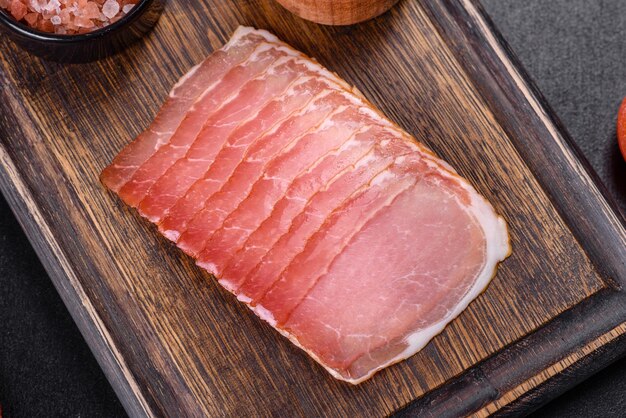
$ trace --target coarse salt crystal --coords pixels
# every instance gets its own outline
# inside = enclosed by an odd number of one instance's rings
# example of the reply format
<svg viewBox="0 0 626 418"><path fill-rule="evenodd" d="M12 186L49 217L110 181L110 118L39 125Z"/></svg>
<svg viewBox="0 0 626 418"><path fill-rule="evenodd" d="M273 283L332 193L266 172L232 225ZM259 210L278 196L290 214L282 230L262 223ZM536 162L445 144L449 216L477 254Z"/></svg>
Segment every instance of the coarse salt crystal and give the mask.
<svg viewBox="0 0 626 418"><path fill-rule="evenodd" d="M102 8L102 12L107 18L111 19L113 18L119 13L120 7L119 3L115 0L107 0L104 4Z"/></svg>
<svg viewBox="0 0 626 418"><path fill-rule="evenodd" d="M129 13L136 5L136 0L0 0L0 9L4 9L16 19L40 31L68 34L85 33L96 29L105 27L117 21Z"/></svg>
<svg viewBox="0 0 626 418"><path fill-rule="evenodd" d="M38 0L30 0L29 5L31 9L32 10L39 13L40 12L42 11L41 7Z"/></svg>
<svg viewBox="0 0 626 418"><path fill-rule="evenodd" d="M22 19L27 14L28 10L26 6L18 0L13 0L11 4L10 5L10 12L13 17L18 21Z"/></svg>
<svg viewBox="0 0 626 418"><path fill-rule="evenodd" d="M28 24L32 26L36 24L39 14L35 13L27 13L24 17L24 19Z"/></svg>
<svg viewBox="0 0 626 418"><path fill-rule="evenodd" d="M87 3L86 4L83 9L83 17L85 17L91 19L96 19L100 17L100 10L96 2L91 1Z"/></svg>
<svg viewBox="0 0 626 418"><path fill-rule="evenodd" d="M45 5L44 5L43 9L47 11L57 11L60 7L61 3L57 0L51 0Z"/></svg>
<svg viewBox="0 0 626 418"><path fill-rule="evenodd" d="M89 19L85 17L80 17L80 16L75 18L75 23L78 27L83 28L90 28L94 27L94 26L93 22Z"/></svg>

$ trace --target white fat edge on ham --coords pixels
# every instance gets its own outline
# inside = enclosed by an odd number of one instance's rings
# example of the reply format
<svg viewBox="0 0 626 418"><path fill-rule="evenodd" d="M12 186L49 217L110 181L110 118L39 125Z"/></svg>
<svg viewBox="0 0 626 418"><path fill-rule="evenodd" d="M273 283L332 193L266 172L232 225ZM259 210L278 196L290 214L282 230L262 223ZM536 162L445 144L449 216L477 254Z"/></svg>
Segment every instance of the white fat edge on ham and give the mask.
<svg viewBox="0 0 626 418"><path fill-rule="evenodd" d="M271 43L261 43L243 60L232 66L232 68L222 75L222 77L212 81L203 91L194 102L190 109L190 111L194 110L199 102L200 102L218 86L227 74L235 68L247 65L248 63L256 61L261 53L274 49L279 49L279 47ZM266 70L263 71L255 75L251 80L265 75ZM238 91L234 91L229 97L235 97L238 93ZM280 58L270 64L267 68L271 68ZM288 58L292 58L296 56L289 53ZM176 86L170 94L171 98L175 90ZM221 105L228 103L226 101ZM179 82L181 83L182 78Z"/></svg>
<svg viewBox="0 0 626 418"><path fill-rule="evenodd" d="M236 44L243 45L253 41L245 41L241 42L242 38L251 33L255 33L265 39L267 43L276 44L282 44L282 42L275 36L268 32L263 30L259 30L249 27L239 26L235 31L227 43L222 46L219 50L226 52ZM170 97L176 97L176 91L189 79L194 75L206 60L210 58L209 57L195 65L185 74L180 78L170 91Z"/></svg>
<svg viewBox="0 0 626 418"><path fill-rule="evenodd" d="M445 318L425 329L419 330L406 337L407 347L402 353L357 379L346 378L333 369L328 367L313 353L301 345L296 337L283 329L278 328L273 315L260 305L251 306L251 299L243 294L237 295L237 299L244 303L260 317L274 327L297 346L306 352L336 378L356 385L366 380L378 371L412 356L419 351L450 322L460 314L486 288L496 272L497 265L509 255L511 250L506 224L503 219L496 214L492 206L463 179L457 176L455 170L446 162L440 159L431 151L399 127L391 122L378 111L374 109L364 96L356 88L349 85L335 74L318 64L315 60L305 57L298 60L306 65L308 69L318 72L321 76L333 82L336 86L346 90L346 96L355 101L379 121L386 128L396 133L399 140L408 141L416 152L420 154L431 168L436 168L439 173L456 181L466 190L471 198L471 206L461 205L480 225L485 235L486 247L486 254L484 266L470 289ZM233 44L238 39L251 32L257 32L271 42L279 44L278 48L289 49L302 57L301 53L280 41L268 32L246 27L239 27L228 44ZM372 181L372 185L385 181L391 173L382 172ZM233 287L227 280L219 279L220 284L233 293ZM191 76L197 69L196 65L184 78ZM320 97L332 91L327 91L316 96ZM336 109L331 115L343 110ZM181 79L175 88L185 80ZM326 127L328 120L321 126ZM307 110L303 108L298 114Z"/></svg>
<svg viewBox="0 0 626 418"><path fill-rule="evenodd" d="M318 73L322 80L331 88L341 92L345 90L345 83L333 74L328 71L318 64L311 62L310 59L292 48L281 44L279 45L264 43L258 46L248 58L237 66L244 65L257 59L260 54L271 49L275 49L286 53L288 56L281 57L272 62L265 71L258 74L249 81L262 79L278 73L277 68L284 64L291 62L303 65L311 72ZM290 84L288 90L281 97L293 95L295 87L315 77L313 76L307 76L305 77L299 77ZM213 91L213 90L222 79L222 78L212 83L195 101L190 110L194 110L197 104ZM216 111L218 111L237 97L239 92L235 91L224 101ZM254 119L263 108L265 106L261 105L255 114L247 118L244 122ZM352 97L347 91L346 97Z"/></svg>
<svg viewBox="0 0 626 418"><path fill-rule="evenodd" d="M247 305L254 313L279 331L284 336L297 346L302 349L337 379L356 385L368 379L378 371L411 357L422 349L468 306L478 295L484 291L496 273L498 263L504 260L511 252L509 237L506 224L502 217L497 215L492 205L481 195L464 179L455 174L441 168L437 164L439 174L454 180L469 194L472 202L469 206L459 202L460 206L474 219L478 222L485 236L486 248L483 268L474 280L474 284L448 314L438 322L424 329L419 330L405 337L408 346L405 350L395 357L373 369L362 377L353 379L347 378L333 369L326 366L314 353L307 349L298 341L297 337L278 327L276 321L271 312L266 309L261 305L251 306L251 299L243 294L237 295L237 299ZM370 184L374 185L379 184L395 176L386 170L377 175ZM232 291L232 287L226 280L220 280L221 284L227 289ZM458 196L453 194L453 198L458 201ZM400 155L396 160L406 158Z"/></svg>
<svg viewBox="0 0 626 418"><path fill-rule="evenodd" d="M235 65L221 77L215 80L207 86L199 96L195 100L187 112L188 113L196 110L198 104L202 102L206 96L213 92L216 86L223 80L224 76L234 68L245 64L256 59L259 54L268 50L277 48L276 44L262 43L255 48L255 50L242 61ZM174 130L160 132L154 131L151 126L147 129L159 137L155 146L155 150L160 148L163 145L169 143L171 137L179 128L186 118L184 116ZM170 98L177 98L176 90L188 80L198 69L203 64L201 63L192 68L190 71L179 80L169 94ZM220 105L214 112L222 108L236 98L239 92L234 90ZM265 70L257 75L251 79L255 79L265 75Z"/></svg>
<svg viewBox="0 0 626 418"><path fill-rule="evenodd" d="M318 63L315 59L305 55L288 44L282 41L269 32L261 29L256 29L251 27L239 26L235 31L228 43L221 49L227 50L241 38L251 33L254 33L266 39L268 43L273 43L280 47L285 51L289 50L292 55L296 55L304 57L306 61L306 64L309 69L319 73L320 75L333 81L347 90L360 95L360 92L354 87L353 87L335 73L330 71L326 68Z"/></svg>
<svg viewBox="0 0 626 418"><path fill-rule="evenodd" d="M405 350L387 362L378 366L362 377L355 379L350 379L340 376L338 378L355 385L367 380L378 371L408 358L420 351L453 320L475 299L485 290L496 273L498 264L511 254L511 249L507 226L503 218L497 215L492 205L481 195L464 179L455 174L440 170L441 174L458 182L471 198L471 204L468 206L459 202L460 206L478 222L485 236L486 248L483 268L474 280L474 284L448 314L437 323L408 335L404 340L408 345ZM458 201L458 197L453 194L453 198ZM333 375L337 377L336 371Z"/></svg>
<svg viewBox="0 0 626 418"><path fill-rule="evenodd" d="M253 33L262 37L266 40L267 43L280 44L284 43L274 35L267 31L256 29L252 27L239 26L234 32L228 41L219 49L225 52L232 48L235 44L241 45L241 39L247 35ZM172 92L181 86L184 82L195 74L204 61L204 60L194 66L184 75L183 75L173 87ZM244 41L243 44L245 44L252 41Z"/></svg>
<svg viewBox="0 0 626 418"><path fill-rule="evenodd" d="M231 36L229 40L222 48L224 51L229 49L242 38L249 34L253 33L264 38L267 42L276 43L283 43L279 38L269 32L265 30L258 29L251 27L242 26L238 26Z"/></svg>
<svg viewBox="0 0 626 418"><path fill-rule="evenodd" d="M187 80L194 76L195 74L199 69L202 65L204 61L199 63L194 66L186 73L181 77L179 79L176 83L172 88L169 94L169 97L173 98L178 97L177 91L181 86L187 82Z"/></svg>

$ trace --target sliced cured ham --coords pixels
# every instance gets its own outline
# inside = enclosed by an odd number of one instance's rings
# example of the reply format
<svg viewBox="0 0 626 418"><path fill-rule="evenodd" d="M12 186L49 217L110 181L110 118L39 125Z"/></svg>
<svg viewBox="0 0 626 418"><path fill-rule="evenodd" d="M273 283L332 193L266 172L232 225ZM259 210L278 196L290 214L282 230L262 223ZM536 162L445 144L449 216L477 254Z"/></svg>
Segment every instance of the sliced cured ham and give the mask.
<svg viewBox="0 0 626 418"><path fill-rule="evenodd" d="M139 167L162 146L166 143L178 127L190 108L204 92L217 84L225 74L237 64L247 58L260 44L268 42L279 43L279 39L265 31L257 31L244 27L239 27L228 43L192 69L178 81L171 91L167 99L149 128L140 135L117 155L112 163L101 173L101 181L112 190L117 192L132 176Z"/></svg>
<svg viewBox="0 0 626 418"><path fill-rule="evenodd" d="M304 135L292 146L288 147L272 159L270 164L263 165L251 188L240 194L233 193L220 196L217 204L226 210L217 212L212 209L215 204L211 200L207 202L204 209L193 219L184 235L179 242L182 247L187 239L194 255L206 247L211 240L215 231L227 229L233 231L251 229L255 221L263 220L271 211L274 206L297 176L304 170L308 170L315 165L327 154L333 152L342 147L363 129L363 122L372 123L373 121L354 107L347 107L329 116L318 128ZM222 201L224 196L233 209L226 217L228 205ZM206 261L212 270L218 273L211 261ZM195 241L197 237L202 237L202 240Z"/></svg>
<svg viewBox="0 0 626 418"><path fill-rule="evenodd" d="M300 171L307 168L317 160L321 154L329 151L347 141L359 127L357 124L345 125L335 122L345 116L349 118L358 112L353 108L340 105L334 109L331 107L343 102L347 99L342 94L334 96L335 100L329 102L326 109L315 108L311 114L316 117L316 124L303 132L298 133L299 124L290 124L289 129L281 132L280 138L286 140L283 147L278 148L283 142L274 137L266 138L264 149L252 153L236 174L227 181L219 192L205 200L200 211L196 213L177 242L179 247L191 255L196 256L204 247L210 236L220 227L231 212L246 204L263 205L258 210L266 210L280 194ZM246 181L238 180L245 177Z"/></svg>
<svg viewBox="0 0 626 418"><path fill-rule="evenodd" d="M308 95L313 91L327 87L326 83L321 82L315 78L298 80L285 94L271 101L248 121L241 124L234 129L217 155L213 158L207 159L206 147L196 146L201 141L196 141L186 155L175 163L170 170L156 181L149 192L140 203L139 208L143 215L153 222L159 222L168 211L185 193L196 182L202 178L216 188L227 179L240 161L246 150L254 140L258 138L260 132L264 132L274 126L277 122L285 119L311 99ZM206 135L207 143L211 144L211 135Z"/></svg>
<svg viewBox="0 0 626 418"><path fill-rule="evenodd" d="M210 172L194 184L184 196L176 202L160 225L160 230L170 239L178 241L181 234L188 230L188 225L201 210L207 207L208 202L216 192L220 193L216 198L228 194L232 194L239 189L245 189L251 186L249 179L256 173L257 177L262 171L262 167L270 161L270 157L297 140L302 135L322 123L327 114L331 112L343 98L343 93L336 91L324 91L314 98L312 105L298 111L292 117L280 122L267 132L261 132L250 146L245 149L244 160L237 165L234 172L223 182L214 182Z"/></svg>
<svg viewBox="0 0 626 418"><path fill-rule="evenodd" d="M486 288L498 265L510 252L506 224L480 194L444 162L377 111L356 91L335 75L264 31L239 27L228 43L178 81L150 128L126 147L102 173L102 182L156 225L162 232L263 319L305 351L337 378L356 385L379 370L418 352Z"/></svg>
<svg viewBox="0 0 626 418"><path fill-rule="evenodd" d="M291 65L295 58L280 48L267 44L262 44L248 59L228 72L224 77L224 82L218 84L204 93L194 104L186 115L181 125L166 144L157 151L138 169L130 180L120 189L119 194L129 205L136 206L152 189L152 184L167 172L184 173L183 163L194 165L199 163L210 164L220 146L220 142L215 138L226 138L240 120L244 120L262 104L269 100L275 92L281 93L297 75L298 68Z"/></svg>
<svg viewBox="0 0 626 418"><path fill-rule="evenodd" d="M260 241L252 241L248 246L252 245L255 249L260 249L266 243L268 249L269 244L275 242L272 237L279 238L279 232L288 230L288 221L302 211L314 194L338 177L349 176L370 168L367 163L373 154L378 130L372 127L361 133L357 133L336 150L322 156L319 161L300 175L291 183L275 205L264 205L263 210L270 213L267 217L258 216L258 206L253 203L242 204L210 239L198 260L199 265L206 261L210 261L216 274L222 275L223 269L230 259L234 248L241 248L254 232ZM233 229L229 227L236 222L240 227L245 225L244 229ZM245 277L240 270L234 277ZM252 256L243 256L252 262ZM355 170L355 164L359 164L360 168Z"/></svg>
<svg viewBox="0 0 626 418"><path fill-rule="evenodd" d="M271 217L256 232L244 249L248 253L236 254L222 280L228 280L241 286L232 289L255 305L258 300L280 276L281 272L287 267L298 253L303 250L309 239L323 224L334 211L338 211L350 199L359 196L366 190L371 190L371 184L377 176L385 176L395 157L404 155L410 147L404 141L398 141L396 136L389 137L385 133L368 131L364 136L373 135L378 142L377 149L355 164L352 170L346 172L317 192L306 202L301 205L302 209L291 216L276 218ZM271 229L277 221L283 224ZM224 284L229 288L233 286Z"/></svg>

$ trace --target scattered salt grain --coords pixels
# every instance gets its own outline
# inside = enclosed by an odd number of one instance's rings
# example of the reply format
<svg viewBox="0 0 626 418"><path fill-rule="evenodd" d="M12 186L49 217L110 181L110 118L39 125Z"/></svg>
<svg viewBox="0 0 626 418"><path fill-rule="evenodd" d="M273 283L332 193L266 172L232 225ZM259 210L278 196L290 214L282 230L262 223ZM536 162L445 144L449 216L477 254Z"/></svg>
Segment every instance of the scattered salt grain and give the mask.
<svg viewBox="0 0 626 418"><path fill-rule="evenodd" d="M39 15L36 13L30 12L32 13L28 13L24 16L24 20L31 26L35 25L37 21Z"/></svg>
<svg viewBox="0 0 626 418"><path fill-rule="evenodd" d="M20 20L24 18L28 11L28 10L25 4L18 0L13 0L10 5L10 12L13 17L17 20Z"/></svg>
<svg viewBox="0 0 626 418"><path fill-rule="evenodd" d="M51 12L57 11L61 7L61 3L57 0L51 0L41 9ZM32 4L36 4L39 2L33 1L29 2Z"/></svg>
<svg viewBox="0 0 626 418"><path fill-rule="evenodd" d="M31 27L41 31L52 32L59 34L70 34L85 33L108 26L130 12L136 4L137 0L4 0L0 0L0 8L5 10L14 18Z"/></svg>
<svg viewBox="0 0 626 418"><path fill-rule="evenodd" d="M107 0L104 4L102 8L102 12L107 18L111 19L115 17L119 12L120 11L120 7L119 3L115 0Z"/></svg>
<svg viewBox="0 0 626 418"><path fill-rule="evenodd" d="M99 19L101 15L101 13L97 3L91 1L86 4L82 10L82 16L86 18L93 19Z"/></svg>

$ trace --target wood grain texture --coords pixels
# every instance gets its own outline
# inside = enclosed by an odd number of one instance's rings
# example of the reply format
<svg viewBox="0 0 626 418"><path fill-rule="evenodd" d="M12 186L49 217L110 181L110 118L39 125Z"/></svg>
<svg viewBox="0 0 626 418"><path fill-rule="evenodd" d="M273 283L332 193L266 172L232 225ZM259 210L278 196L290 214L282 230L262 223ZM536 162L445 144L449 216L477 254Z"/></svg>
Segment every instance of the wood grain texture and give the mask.
<svg viewBox="0 0 626 418"><path fill-rule="evenodd" d="M622 247L608 251L602 240L621 246L626 236L623 222L610 207L536 92L529 86L473 1L424 2L403 1L379 18L351 27L324 27L298 19L271 0L202 0L191 9L186 1L170 1L157 27L146 40L119 55L97 63L65 66L34 59L4 39L0 40L0 118L2 174L0 184L65 301L128 411L134 416L269 416L286 415L370 416L394 413L447 415L519 410L537 405L540 401L525 401L535 390L549 397L548 383L620 340L621 325L626 319L620 288L626 278ZM97 181L99 172L129 140L148 125L174 82L192 66L224 42L239 23L267 29L295 47L312 56L356 86L386 114L449 162L491 201L509 223L513 251L487 290L421 352L356 387L337 381L235 299Z"/></svg>
<svg viewBox="0 0 626 418"><path fill-rule="evenodd" d="M276 0L290 11L303 18L318 23L330 25L349 25L367 20L382 14L395 4L399 0Z"/></svg>

